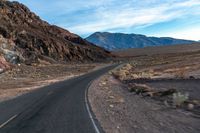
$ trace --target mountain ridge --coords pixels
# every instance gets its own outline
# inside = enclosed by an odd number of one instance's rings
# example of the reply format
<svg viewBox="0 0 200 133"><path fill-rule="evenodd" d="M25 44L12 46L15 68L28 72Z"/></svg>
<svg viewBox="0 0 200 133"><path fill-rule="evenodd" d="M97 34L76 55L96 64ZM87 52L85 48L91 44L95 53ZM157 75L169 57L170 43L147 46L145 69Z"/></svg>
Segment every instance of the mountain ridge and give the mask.
<svg viewBox="0 0 200 133"><path fill-rule="evenodd" d="M189 44L194 43L196 42L191 40L177 39L169 37L149 37L141 34L137 34L131 33L132 34L120 33L101 32L96 32L85 38L85 39L90 42L94 43L99 46L103 47L108 50L116 50L132 48L141 48L151 46L162 46L167 45L184 44Z"/></svg>

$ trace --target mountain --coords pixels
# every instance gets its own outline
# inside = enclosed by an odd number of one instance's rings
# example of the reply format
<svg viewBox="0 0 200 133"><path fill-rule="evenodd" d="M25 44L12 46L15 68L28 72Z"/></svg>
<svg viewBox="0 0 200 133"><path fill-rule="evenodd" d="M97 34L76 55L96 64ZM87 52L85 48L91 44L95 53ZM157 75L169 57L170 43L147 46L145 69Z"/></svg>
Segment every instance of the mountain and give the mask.
<svg viewBox="0 0 200 133"><path fill-rule="evenodd" d="M151 46L161 46L166 45L183 44L190 44L196 42L194 41L177 39L166 37L159 37L161 38L155 37L148 37L144 35L134 34L113 33L106 32L97 32L93 34L86 38L89 42L95 43L95 44L108 50L116 50L132 48L141 48Z"/></svg>
<svg viewBox="0 0 200 133"><path fill-rule="evenodd" d="M83 61L98 61L103 60L110 56L110 53L102 48L96 46L80 37L79 36L59 27L50 24L40 19L37 15L32 12L24 5L17 2L13 2L1 0L0 3L0 68L6 67L8 65L4 61L14 64L21 62L30 65L34 63L38 63L43 60L53 63L54 62Z"/></svg>

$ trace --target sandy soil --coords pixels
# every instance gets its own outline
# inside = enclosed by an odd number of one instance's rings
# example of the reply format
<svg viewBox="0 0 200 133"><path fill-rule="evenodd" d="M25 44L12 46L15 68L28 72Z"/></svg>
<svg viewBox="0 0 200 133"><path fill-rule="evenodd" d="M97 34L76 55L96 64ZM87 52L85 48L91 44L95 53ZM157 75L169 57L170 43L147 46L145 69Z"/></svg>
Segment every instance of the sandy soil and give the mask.
<svg viewBox="0 0 200 133"><path fill-rule="evenodd" d="M106 133L161 133L199 133L200 129L200 85L199 87L200 79L200 52L190 52L188 53L167 54L161 55L141 56L125 59L127 63L110 72L110 75L106 75L94 82L89 89L89 97L92 108ZM175 99L173 94L180 94L183 95ZM185 100L181 100L183 96ZM181 101L180 103L175 100Z"/></svg>
<svg viewBox="0 0 200 133"><path fill-rule="evenodd" d="M160 55L167 54L176 54L192 52L199 52L200 50L200 44L198 43L196 44L188 44L190 45L186 44L176 45L160 46L152 47L139 48L125 49L126 50L113 51L113 54L118 56L125 57L132 57L143 56L141 55L146 56L157 55L162 54Z"/></svg>
<svg viewBox="0 0 200 133"><path fill-rule="evenodd" d="M199 133L200 129L200 118L190 112L180 109L176 109L168 107L150 98L143 98L142 96L133 94L129 92L127 86L123 84L116 79L109 75L106 75L97 80L90 86L89 91L89 100L91 104L93 112L94 112L97 118L100 122L102 126L106 133L161 133L159 132L166 133Z"/></svg>
<svg viewBox="0 0 200 133"><path fill-rule="evenodd" d="M3 101L16 97L20 95L31 91L42 87L53 83L68 79L77 76L79 76L86 73L100 68L108 64L98 64L92 63L94 64L76 64L66 65L60 64L50 65L30 66L20 65L22 66L17 66L11 70L6 72L2 74L0 74L0 102Z"/></svg>

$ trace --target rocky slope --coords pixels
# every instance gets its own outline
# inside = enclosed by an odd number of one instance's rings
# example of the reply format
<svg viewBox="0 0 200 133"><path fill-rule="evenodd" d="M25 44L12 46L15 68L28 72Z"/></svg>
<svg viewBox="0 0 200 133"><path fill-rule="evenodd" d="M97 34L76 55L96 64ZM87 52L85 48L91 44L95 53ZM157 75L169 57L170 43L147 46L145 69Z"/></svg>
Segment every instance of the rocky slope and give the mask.
<svg viewBox="0 0 200 133"><path fill-rule="evenodd" d="M149 46L161 46L166 45L183 44L189 44L194 43L194 41L177 39L165 37L158 38L156 37L148 37L143 35L133 34L114 33L102 32L96 32L85 39L87 40L98 45L99 46L103 47L108 50L116 50L132 48L141 48Z"/></svg>
<svg viewBox="0 0 200 133"><path fill-rule="evenodd" d="M4 70L9 69L9 65L5 59L4 57L0 56L0 72L1 74Z"/></svg>
<svg viewBox="0 0 200 133"><path fill-rule="evenodd" d="M28 64L38 63L43 60L50 62L55 62L60 61L58 62L77 61L96 61L103 60L110 56L110 53L103 49L88 42L77 35L73 34L66 30L53 25L51 25L44 21L40 19L37 15L33 13L24 5L17 2L13 2L1 0L0 3L0 68L3 68L7 62L14 64L21 62Z"/></svg>

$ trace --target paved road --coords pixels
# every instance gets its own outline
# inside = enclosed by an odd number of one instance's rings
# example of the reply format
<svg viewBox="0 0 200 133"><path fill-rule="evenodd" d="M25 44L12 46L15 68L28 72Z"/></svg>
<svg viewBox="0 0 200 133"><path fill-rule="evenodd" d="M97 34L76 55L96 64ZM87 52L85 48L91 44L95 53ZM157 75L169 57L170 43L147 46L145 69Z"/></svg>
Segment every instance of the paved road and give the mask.
<svg viewBox="0 0 200 133"><path fill-rule="evenodd" d="M109 70L115 67L117 65L113 65L108 67L95 71L79 77L64 81L48 86L42 88L16 98L12 100L0 103L0 133L94 133L96 132L94 124L91 118L86 105L87 99L86 101L85 93L91 81L103 74ZM98 125L97 123L97 128L102 132Z"/></svg>

